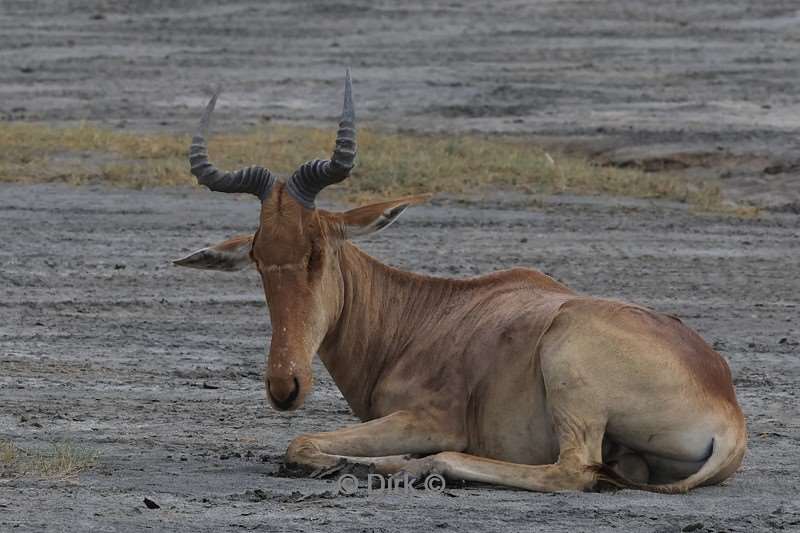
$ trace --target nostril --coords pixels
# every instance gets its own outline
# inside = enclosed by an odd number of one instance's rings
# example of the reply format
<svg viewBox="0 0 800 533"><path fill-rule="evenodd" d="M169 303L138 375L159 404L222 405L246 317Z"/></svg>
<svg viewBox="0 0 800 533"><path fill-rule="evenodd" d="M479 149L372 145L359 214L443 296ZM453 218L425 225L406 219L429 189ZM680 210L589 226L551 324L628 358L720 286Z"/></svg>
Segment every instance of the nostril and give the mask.
<svg viewBox="0 0 800 533"><path fill-rule="evenodd" d="M286 398L282 399L277 398L273 393L270 382L268 380L268 392L275 407L281 410L286 410L290 408L299 395L300 387L299 380L295 376L293 379L293 388Z"/></svg>

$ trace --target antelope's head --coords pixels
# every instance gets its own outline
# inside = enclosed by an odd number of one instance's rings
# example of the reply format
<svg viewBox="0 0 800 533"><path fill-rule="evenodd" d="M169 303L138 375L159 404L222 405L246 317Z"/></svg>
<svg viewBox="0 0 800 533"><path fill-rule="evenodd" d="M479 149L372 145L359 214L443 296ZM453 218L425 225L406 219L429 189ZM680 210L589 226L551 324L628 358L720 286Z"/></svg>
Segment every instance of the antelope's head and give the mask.
<svg viewBox="0 0 800 533"><path fill-rule="evenodd" d="M265 377L267 396L274 407L280 410L293 410L301 406L313 383L311 362L326 335L335 326L343 305L343 279L339 259L342 244L349 238L375 232L389 225L409 206L423 201L427 195L407 197L337 213L316 209L315 200L321 189L347 179L354 165L356 153L356 129L350 77L348 72L345 85L344 107L331 160L315 160L303 164L285 181L278 180L267 168L252 166L233 172L222 172L209 162L206 139L209 122L218 94L213 96L206 109L190 148L191 171L201 184L214 191L230 193L250 193L260 197L261 203L259 226L254 235L237 237L211 247L199 250L174 262L180 266L217 270L238 270L254 264L261 276L273 330Z"/></svg>

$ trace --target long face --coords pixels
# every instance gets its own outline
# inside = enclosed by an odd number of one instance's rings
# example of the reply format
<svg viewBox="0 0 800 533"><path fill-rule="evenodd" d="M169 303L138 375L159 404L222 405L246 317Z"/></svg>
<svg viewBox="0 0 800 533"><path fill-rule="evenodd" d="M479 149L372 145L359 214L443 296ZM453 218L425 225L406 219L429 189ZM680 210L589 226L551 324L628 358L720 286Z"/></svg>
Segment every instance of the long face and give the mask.
<svg viewBox="0 0 800 533"><path fill-rule="evenodd" d="M301 406L312 386L311 360L325 337L336 325L343 299L343 280L339 256L346 239L377 231L389 225L409 206L427 200L427 195L412 196L366 206L342 213L332 213L315 209L315 197L325 187L346 179L353 167L356 155L355 118L348 71L345 86L344 106L331 159L310 161L300 166L286 182L279 182L265 167L253 166L231 172L222 172L209 162L205 137L217 95L210 100L190 147L189 158L192 172L201 184L214 191L255 194L262 200L259 228L254 236L238 236L217 245L199 250L175 262L178 266L227 271L238 270L254 264L261 275L273 330L265 377L267 395L274 408L290 411Z"/></svg>
<svg viewBox="0 0 800 533"><path fill-rule="evenodd" d="M367 206L342 213L333 213L304 207L291 196L286 185L278 184L262 204L259 230L254 235L250 258L261 275L272 327L272 338L268 353L265 380L267 396L271 404L279 410L294 410L302 405L313 384L311 365L313 358L324 339L336 326L343 306L344 286L340 254L347 238L374 233L388 226L409 206L427 200L427 195L411 196Z"/></svg>
<svg viewBox="0 0 800 533"><path fill-rule="evenodd" d="M301 406L312 385L311 362L326 334L338 317L341 307L342 279L337 258L342 239L340 226L323 212L304 208L287 193L285 187L279 185L262 204L260 227L254 238L251 255L262 280L272 326L272 336L265 377L267 395L272 405L281 410L291 410Z"/></svg>
<svg viewBox="0 0 800 533"><path fill-rule="evenodd" d="M253 236L239 235L210 247L198 250L174 262L179 266L230 272L255 266L262 280L272 327L272 339L268 351L265 379L267 396L271 404L279 410L294 410L302 405L313 384L311 365L314 355L327 335L335 331L344 300L344 274L341 260L348 238L371 234L389 226L408 206L424 202L429 195L410 196L357 208L343 213L334 213L303 207L288 193L286 184L278 183L262 204L258 231ZM363 279L366 274L360 273L357 279Z"/></svg>

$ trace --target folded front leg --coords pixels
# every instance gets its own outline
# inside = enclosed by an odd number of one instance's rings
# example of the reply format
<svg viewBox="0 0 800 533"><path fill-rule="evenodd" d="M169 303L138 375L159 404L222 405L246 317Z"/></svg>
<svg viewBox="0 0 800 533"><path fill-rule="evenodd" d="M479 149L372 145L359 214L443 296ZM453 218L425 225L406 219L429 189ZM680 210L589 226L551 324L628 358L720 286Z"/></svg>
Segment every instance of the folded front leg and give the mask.
<svg viewBox="0 0 800 533"><path fill-rule="evenodd" d="M591 489L595 485L598 477L593 467L602 463L602 440L605 423L587 424L574 418L556 414L556 430L559 435L560 450L558 460L555 464L537 465L518 464L457 452L443 452L418 459L409 460L403 469L413 477L421 479L430 474L439 474L450 480L471 481L519 488L532 491L545 492L553 492Z"/></svg>
<svg viewBox="0 0 800 533"><path fill-rule="evenodd" d="M457 431L445 429L445 426L428 415L404 411L399 411L382 418L330 432L301 435L292 441L287 451L286 462L315 470L333 467L343 459L353 463L374 465L379 474L392 474L404 469L412 455L425 455L445 451L459 451L465 448L465 440Z"/></svg>

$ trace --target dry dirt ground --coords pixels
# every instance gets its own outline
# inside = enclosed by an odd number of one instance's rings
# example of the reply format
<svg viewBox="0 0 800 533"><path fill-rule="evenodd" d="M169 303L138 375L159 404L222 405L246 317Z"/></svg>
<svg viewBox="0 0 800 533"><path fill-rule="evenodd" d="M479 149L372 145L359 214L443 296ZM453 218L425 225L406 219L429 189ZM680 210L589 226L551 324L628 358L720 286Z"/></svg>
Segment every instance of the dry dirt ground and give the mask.
<svg viewBox="0 0 800 533"><path fill-rule="evenodd" d="M633 492L544 495L477 486L451 488L444 494L336 496L334 482L285 477L279 469L286 444L298 433L338 428L355 420L322 367L318 367L316 389L303 410L290 416L267 408L261 379L270 331L259 279L252 273L227 274L180 270L168 262L186 251L255 227L254 201L191 189L139 191L54 186L0 185L0 437L34 449L65 440L97 454L97 464L74 481L0 480L0 531L235 531L243 529L287 531L517 530L574 531L719 531L800 530L800 418L797 394L800 377L800 219L791 213L799 206L800 8L795 0L456 2L215 2L194 0L109 2L1 1L0 6L0 118L65 122L87 119L124 129L190 131L211 85L225 81L217 131L243 128L269 120L333 121L344 65L353 66L360 117L382 127L452 132L474 130L531 134L613 164L666 168L694 176L722 178L727 194L781 208L756 220L693 215L677 204L561 197L531 200L500 196L467 205L445 198L411 211L396 224L362 245L388 264L435 275L466 276L514 266L534 266L585 292L628 299L680 315L729 359L750 425L750 449L741 472L726 484L675 497ZM145 496L161 505L154 511L143 506Z"/></svg>
<svg viewBox="0 0 800 533"><path fill-rule="evenodd" d="M700 523L704 531L757 531L775 528L800 529L798 378L800 371L797 264L800 260L800 231L796 215L775 214L758 221L693 215L676 205L563 198L545 198L539 206L515 205L507 200L467 206L445 200L410 210L397 224L361 243L370 253L395 266L436 275L463 276L521 265L536 266L581 291L627 299L680 315L729 359L750 430L750 449L741 472L725 484L674 497L635 492L544 495L479 486L450 489L447 494L337 496L334 482L286 477L278 472L288 440L303 432L335 429L355 420L321 365L317 365L315 390L302 411L284 415L266 406L262 375L270 331L259 279L253 271L233 274L179 269L168 260L209 243L255 228L258 205L252 200L194 190L127 191L85 187L4 185L0 187L0 283L0 434L30 448L65 439L98 454L97 465L74 482L23 480L0 482L0 531L85 530L129 531L147 528L174 531L278 530L375 531L430 530L673 531ZM142 503L146 496L162 507L149 511Z"/></svg>
<svg viewBox="0 0 800 533"><path fill-rule="evenodd" d="M682 172L696 178L722 178L729 196L800 211L800 21L798 0L576 0L408 1L372 0L329 2L175 0L171 1L3 0L0 4L0 118L55 121L94 120L116 127L189 131L211 87L222 82L226 88L217 119L224 128L240 128L270 119L332 122L345 66L352 66L359 117L382 127L445 131L470 130L534 134L561 147L571 147L606 163Z"/></svg>

